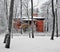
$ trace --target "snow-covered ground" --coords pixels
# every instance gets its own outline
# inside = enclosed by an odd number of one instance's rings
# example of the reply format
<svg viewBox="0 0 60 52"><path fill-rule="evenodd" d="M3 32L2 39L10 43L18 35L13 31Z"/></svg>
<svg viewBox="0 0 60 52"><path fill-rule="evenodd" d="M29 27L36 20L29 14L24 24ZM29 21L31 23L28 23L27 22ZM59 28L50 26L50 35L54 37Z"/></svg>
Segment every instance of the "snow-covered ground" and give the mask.
<svg viewBox="0 0 60 52"><path fill-rule="evenodd" d="M3 44L4 36L5 35L0 35L0 52L60 52L60 37L58 38L55 37L54 40L50 40L50 36L35 36L35 38L30 38L27 36L21 36L23 35L19 36L14 36L11 40L11 42L10 49L6 49L5 46L4 42Z"/></svg>

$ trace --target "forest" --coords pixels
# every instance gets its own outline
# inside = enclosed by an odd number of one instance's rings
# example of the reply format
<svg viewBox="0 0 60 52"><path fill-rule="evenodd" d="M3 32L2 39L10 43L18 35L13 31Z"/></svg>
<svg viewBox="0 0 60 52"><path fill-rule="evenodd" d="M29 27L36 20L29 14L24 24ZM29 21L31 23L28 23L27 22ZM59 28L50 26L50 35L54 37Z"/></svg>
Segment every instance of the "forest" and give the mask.
<svg viewBox="0 0 60 52"><path fill-rule="evenodd" d="M20 33L22 36L24 32L25 34L27 31L27 33L30 39L31 37L34 38L35 38L35 33L45 33L47 34L47 36L49 36L49 34L46 33L49 33L50 33L50 35L50 39L53 40L54 40L55 35L57 37L59 37L60 27L60 23L59 25L60 21L59 18L60 20L59 16L60 17L59 13L60 15L60 12L59 7L60 9L59 5L60 6L59 2L60 2L59 0L48 0L44 2L42 2L41 6L40 4L40 0L34 1L36 0L0 0L0 28L1 26L0 31L0 35L1 33L5 33L4 39L5 47L6 48L10 48L11 36L13 37L15 35L11 35L15 33Z"/></svg>

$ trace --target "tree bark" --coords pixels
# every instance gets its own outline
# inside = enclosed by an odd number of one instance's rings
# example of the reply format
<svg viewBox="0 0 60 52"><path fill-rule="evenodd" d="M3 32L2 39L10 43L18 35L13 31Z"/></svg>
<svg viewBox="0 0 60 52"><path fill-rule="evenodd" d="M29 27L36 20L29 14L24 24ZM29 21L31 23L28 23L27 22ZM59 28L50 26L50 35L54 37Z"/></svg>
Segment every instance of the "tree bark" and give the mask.
<svg viewBox="0 0 60 52"><path fill-rule="evenodd" d="M47 6L47 33L49 29L48 28L48 20L49 10Z"/></svg>
<svg viewBox="0 0 60 52"><path fill-rule="evenodd" d="M22 25L22 0L20 0L20 21ZM22 33L22 27L21 29L21 35Z"/></svg>
<svg viewBox="0 0 60 52"><path fill-rule="evenodd" d="M17 16L17 5L16 7L15 10L16 8L15 15L15 19Z"/></svg>
<svg viewBox="0 0 60 52"><path fill-rule="evenodd" d="M4 0L5 9L7 21L8 21L8 11L7 0ZM4 39L4 43L6 43L7 35L9 34L6 34Z"/></svg>
<svg viewBox="0 0 60 52"><path fill-rule="evenodd" d="M8 11L7 0L4 0L5 9L6 15L7 21L8 19Z"/></svg>
<svg viewBox="0 0 60 52"><path fill-rule="evenodd" d="M27 11L28 23L28 28L29 34L29 38L31 38L30 31L30 26L29 28L30 23L29 25L29 19L28 8L28 1L27 4Z"/></svg>
<svg viewBox="0 0 60 52"><path fill-rule="evenodd" d="M11 0L10 6L10 10L9 21L8 30L8 34L6 42L5 48L10 48L10 44L11 36L11 31L12 25L13 13L14 1L15 0Z"/></svg>
<svg viewBox="0 0 60 52"><path fill-rule="evenodd" d="M34 32L33 28L34 24L33 19L33 0L31 0L31 13L32 25L32 38L34 38Z"/></svg>
<svg viewBox="0 0 60 52"><path fill-rule="evenodd" d="M56 22L56 37L58 37L58 21L57 10L57 6L55 10ZM58 4L58 0L56 0L56 6Z"/></svg>
<svg viewBox="0 0 60 52"><path fill-rule="evenodd" d="M54 0L52 0L52 9L53 21L53 27L52 31L51 40L55 39L54 38L54 34L55 28L55 18L54 7Z"/></svg>

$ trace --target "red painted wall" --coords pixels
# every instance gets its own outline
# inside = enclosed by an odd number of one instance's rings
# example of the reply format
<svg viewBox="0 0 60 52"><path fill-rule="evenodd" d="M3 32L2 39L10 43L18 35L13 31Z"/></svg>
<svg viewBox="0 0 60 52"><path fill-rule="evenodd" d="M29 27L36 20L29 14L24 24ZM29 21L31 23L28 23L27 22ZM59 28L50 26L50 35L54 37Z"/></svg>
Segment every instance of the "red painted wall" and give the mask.
<svg viewBox="0 0 60 52"><path fill-rule="evenodd" d="M38 20L36 23L36 31L40 32L44 32L44 20Z"/></svg>

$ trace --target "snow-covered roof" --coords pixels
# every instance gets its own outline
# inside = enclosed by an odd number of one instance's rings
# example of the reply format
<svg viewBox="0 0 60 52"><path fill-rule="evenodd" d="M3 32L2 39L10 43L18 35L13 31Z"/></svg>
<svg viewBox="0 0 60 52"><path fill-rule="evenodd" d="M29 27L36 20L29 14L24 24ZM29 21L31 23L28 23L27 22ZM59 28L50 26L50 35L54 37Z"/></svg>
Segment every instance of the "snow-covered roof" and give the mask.
<svg viewBox="0 0 60 52"><path fill-rule="evenodd" d="M34 19L40 19L38 18L42 19L46 17L37 17L33 16ZM29 18L25 16L24 16L25 17L21 17L27 19ZM31 19L31 16L28 17ZM20 18L19 16L18 18Z"/></svg>
<svg viewBox="0 0 60 52"><path fill-rule="evenodd" d="M32 21L32 19L31 19L21 19L24 21L29 21L27 20ZM34 22L36 19L33 19Z"/></svg>
<svg viewBox="0 0 60 52"><path fill-rule="evenodd" d="M37 19L42 19L46 17L35 17L35 16L32 18Z"/></svg>

